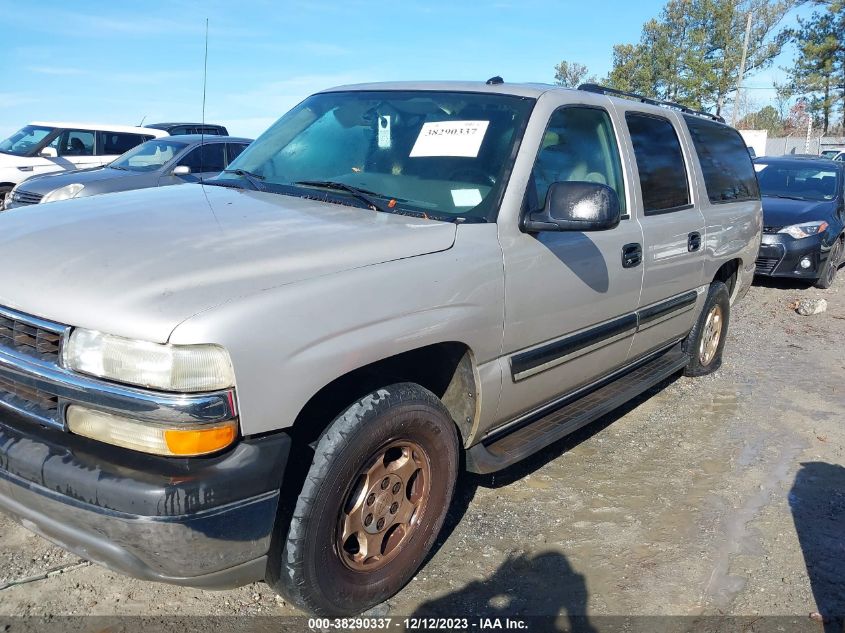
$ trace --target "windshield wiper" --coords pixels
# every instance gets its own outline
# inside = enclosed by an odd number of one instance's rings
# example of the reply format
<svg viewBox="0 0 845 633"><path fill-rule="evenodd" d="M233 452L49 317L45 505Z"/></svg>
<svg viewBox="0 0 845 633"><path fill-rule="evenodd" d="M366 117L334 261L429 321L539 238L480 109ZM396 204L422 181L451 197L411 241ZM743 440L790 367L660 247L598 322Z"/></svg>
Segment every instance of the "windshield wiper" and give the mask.
<svg viewBox="0 0 845 633"><path fill-rule="evenodd" d="M259 191L266 191L265 186L260 181L265 179L264 176L259 175L249 171L241 169L224 169L223 173L232 173L246 179L253 187L255 189Z"/></svg>
<svg viewBox="0 0 845 633"><path fill-rule="evenodd" d="M770 197L774 197L784 199L804 201L809 200L808 198L787 195L781 194L763 194Z"/></svg>
<svg viewBox="0 0 845 633"><path fill-rule="evenodd" d="M330 181L305 180L293 182L296 185L310 187L316 187L344 191L350 194L354 197L364 202L378 211L386 213L393 213L393 210L373 197L376 196L393 199L388 196L335 181Z"/></svg>

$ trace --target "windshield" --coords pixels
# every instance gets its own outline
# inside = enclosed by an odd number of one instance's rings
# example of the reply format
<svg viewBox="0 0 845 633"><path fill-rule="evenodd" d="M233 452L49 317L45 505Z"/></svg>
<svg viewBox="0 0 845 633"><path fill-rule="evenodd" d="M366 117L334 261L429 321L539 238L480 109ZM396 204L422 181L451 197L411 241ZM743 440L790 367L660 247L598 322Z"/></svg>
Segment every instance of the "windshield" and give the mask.
<svg viewBox="0 0 845 633"><path fill-rule="evenodd" d="M427 91L330 92L312 96L282 117L231 164L229 172L214 179L221 183L248 175L261 180L262 190L369 206L349 188L356 188L381 201L381 211L415 213L441 219L470 218L494 219L517 143L534 101L509 95Z"/></svg>
<svg viewBox="0 0 845 633"><path fill-rule="evenodd" d="M179 142L169 139L162 139L148 141L137 146L115 159L108 167L119 169L143 172L156 170L171 160L188 145L183 142Z"/></svg>
<svg viewBox="0 0 845 633"><path fill-rule="evenodd" d="M56 129L49 127L27 125L6 139L0 142L0 151L21 156L27 155L34 149L49 135Z"/></svg>
<svg viewBox="0 0 845 633"><path fill-rule="evenodd" d="M804 200L824 201L834 199L842 185L839 179L838 169L832 168L820 168L816 166L794 164L756 163L755 166L762 195L766 196L792 198Z"/></svg>
<svg viewBox="0 0 845 633"><path fill-rule="evenodd" d="M840 152L837 150L826 150L821 152L820 156L824 158L832 158L838 154Z"/></svg>

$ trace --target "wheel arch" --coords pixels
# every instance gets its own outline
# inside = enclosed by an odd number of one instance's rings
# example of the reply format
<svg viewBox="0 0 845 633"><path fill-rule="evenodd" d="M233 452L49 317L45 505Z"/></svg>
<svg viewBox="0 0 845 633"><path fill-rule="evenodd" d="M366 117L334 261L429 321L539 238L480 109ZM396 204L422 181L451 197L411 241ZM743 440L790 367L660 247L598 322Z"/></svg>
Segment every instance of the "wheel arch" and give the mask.
<svg viewBox="0 0 845 633"><path fill-rule="evenodd" d="M731 299L732 304L739 289L739 272L742 268L743 263L741 258L733 258L723 263L716 271L711 281L721 281L727 286L729 295Z"/></svg>
<svg viewBox="0 0 845 633"><path fill-rule="evenodd" d="M462 441L469 436L479 413L479 382L474 354L466 343L455 341L447 341L423 346L372 362L337 377L317 391L298 413L290 430L296 444L311 444L316 441L325 429L343 410L357 399L378 388L395 382L413 382L429 390L442 401L452 417Z"/></svg>

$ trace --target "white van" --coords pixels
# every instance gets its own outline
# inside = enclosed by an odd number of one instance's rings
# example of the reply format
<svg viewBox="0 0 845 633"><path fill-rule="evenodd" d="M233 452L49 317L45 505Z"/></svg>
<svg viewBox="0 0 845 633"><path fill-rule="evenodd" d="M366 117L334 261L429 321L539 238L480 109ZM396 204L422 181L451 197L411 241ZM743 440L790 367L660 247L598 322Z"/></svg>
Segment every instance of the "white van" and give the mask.
<svg viewBox="0 0 845 633"><path fill-rule="evenodd" d="M80 169L103 165L143 142L154 138L168 135L166 131L149 128L102 124L56 122L32 122L0 143L0 206L8 192L18 183L32 176L58 171Z"/></svg>

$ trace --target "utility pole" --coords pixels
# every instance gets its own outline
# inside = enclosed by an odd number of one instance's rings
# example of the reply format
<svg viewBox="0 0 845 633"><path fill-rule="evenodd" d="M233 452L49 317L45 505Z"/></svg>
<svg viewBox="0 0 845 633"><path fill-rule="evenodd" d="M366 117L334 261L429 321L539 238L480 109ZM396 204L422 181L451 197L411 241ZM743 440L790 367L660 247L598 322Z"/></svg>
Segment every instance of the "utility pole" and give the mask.
<svg viewBox="0 0 845 633"><path fill-rule="evenodd" d="M737 123L738 113L740 102L740 96L743 82L750 36L752 21L752 10L749 8L745 33L744 42L738 81L732 119L732 125L735 127Z"/></svg>

